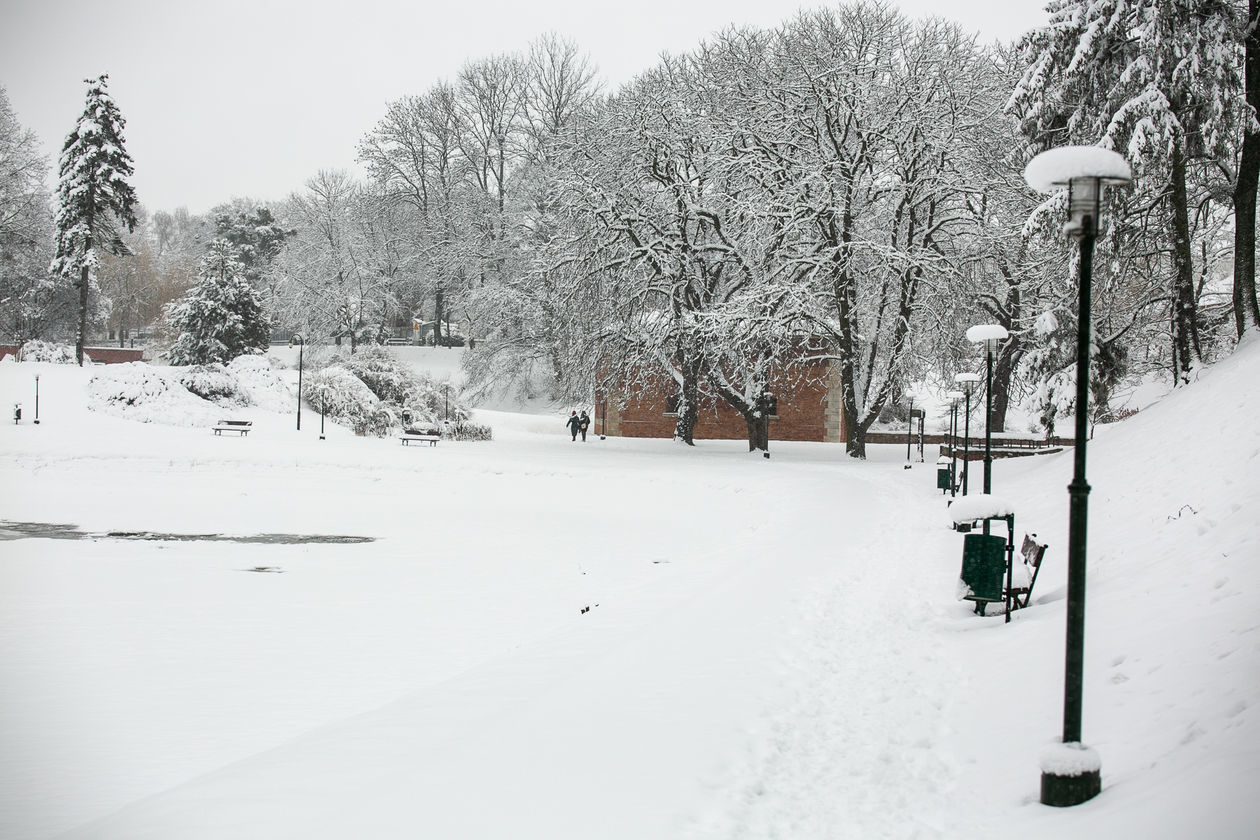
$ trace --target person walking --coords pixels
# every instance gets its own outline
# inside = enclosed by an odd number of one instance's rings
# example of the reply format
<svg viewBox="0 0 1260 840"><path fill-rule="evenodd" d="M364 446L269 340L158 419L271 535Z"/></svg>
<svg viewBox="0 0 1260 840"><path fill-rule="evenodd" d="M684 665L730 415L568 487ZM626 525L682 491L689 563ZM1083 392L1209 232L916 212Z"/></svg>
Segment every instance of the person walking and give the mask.
<svg viewBox="0 0 1260 840"><path fill-rule="evenodd" d="M590 419L586 411L582 410L579 416L579 426L582 439L585 443L588 428L590 424Z"/></svg>
<svg viewBox="0 0 1260 840"><path fill-rule="evenodd" d="M567 426L571 432L573 441L576 441L578 433L581 429L582 425L580 418L578 416L576 411L572 411L570 417L567 422Z"/></svg>

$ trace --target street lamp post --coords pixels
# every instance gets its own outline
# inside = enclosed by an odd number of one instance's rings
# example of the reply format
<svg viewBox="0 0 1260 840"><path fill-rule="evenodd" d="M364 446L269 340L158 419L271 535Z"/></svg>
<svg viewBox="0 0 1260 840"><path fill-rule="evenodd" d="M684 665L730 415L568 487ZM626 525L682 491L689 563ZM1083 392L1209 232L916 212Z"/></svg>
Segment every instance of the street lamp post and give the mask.
<svg viewBox="0 0 1260 840"><path fill-rule="evenodd" d="M302 377L303 372L304 337L300 332L291 337L290 346L297 342L299 349L299 372L297 402L297 409L296 428L299 432L301 428Z"/></svg>
<svg viewBox="0 0 1260 840"><path fill-rule="evenodd" d="M1091 313L1091 293L1093 250L1099 228L1102 195L1107 184L1125 184L1131 180L1131 170L1125 158L1115 152L1095 147L1062 147L1038 154L1028 165L1024 173L1029 186L1047 194L1067 187L1069 218L1063 232L1079 242L1080 264L1076 374L1074 473L1069 489L1070 503L1063 733L1060 745L1042 754L1041 803L1054 806L1069 806L1090 800L1101 791L1100 760L1095 752L1081 744L1088 496L1090 487L1086 480Z"/></svg>
<svg viewBox="0 0 1260 840"><path fill-rule="evenodd" d="M35 374L35 415L34 422L37 426L40 422L39 417L39 375Z"/></svg>
<svg viewBox="0 0 1260 840"><path fill-rule="evenodd" d="M913 428L914 413L913 402L913 398L911 398L909 405L908 417L907 440L907 467L908 469L912 458L911 454L912 450Z"/></svg>
<svg viewBox="0 0 1260 840"><path fill-rule="evenodd" d="M964 413L964 453L963 476L963 495L967 495L969 491L969 429L970 399L972 391L979 378L977 374L966 372L955 375L955 382L963 388L965 402Z"/></svg>
<svg viewBox="0 0 1260 840"><path fill-rule="evenodd" d="M986 428L983 485L985 494L991 494L992 459L991 444L993 354L993 352L998 342L1009 337L1008 331L1000 325L976 325L967 330L967 339L974 343L983 343L986 351L986 407L985 424Z"/></svg>
<svg viewBox="0 0 1260 840"><path fill-rule="evenodd" d="M960 391L951 391L946 395L950 401L951 414L949 436L950 434L951 480L950 494L952 499L956 494L956 468L957 425L959 401L964 400L964 393Z"/></svg>

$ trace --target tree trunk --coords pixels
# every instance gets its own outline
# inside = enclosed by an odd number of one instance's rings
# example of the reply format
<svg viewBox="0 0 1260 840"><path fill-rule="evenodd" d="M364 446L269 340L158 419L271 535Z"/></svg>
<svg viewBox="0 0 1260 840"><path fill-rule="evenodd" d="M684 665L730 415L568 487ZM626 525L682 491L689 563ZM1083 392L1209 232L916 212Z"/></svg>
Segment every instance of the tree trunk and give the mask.
<svg viewBox="0 0 1260 840"><path fill-rule="evenodd" d="M1258 305L1255 274L1256 220L1257 187L1260 182L1260 131L1254 131L1249 123L1244 135L1234 195L1235 218L1233 303L1237 335L1240 339L1247 330L1260 330L1260 309ZM1244 42L1244 64L1245 94L1249 120L1260 118L1260 0L1249 0L1249 16Z"/></svg>
<svg viewBox="0 0 1260 840"><path fill-rule="evenodd" d="M768 453L768 433L769 419L759 410L743 413L747 428L750 453L759 450Z"/></svg>
<svg viewBox="0 0 1260 840"><path fill-rule="evenodd" d="M694 447L694 430L698 420L699 373L700 363L693 360L680 365L683 376L682 391L675 424L675 439Z"/></svg>
<svg viewBox="0 0 1260 840"><path fill-rule="evenodd" d="M992 410L992 427L995 432L1005 432L1005 419L1009 406L1012 381L1015 367L1022 352L1021 340L1012 332L1007 343L1002 349L995 360L994 366Z"/></svg>
<svg viewBox="0 0 1260 840"><path fill-rule="evenodd" d="M1173 311L1172 316L1175 384L1188 383L1191 369L1202 359L1198 327L1198 318L1194 276L1192 245L1190 234L1186 180L1186 165L1181 140L1176 140L1173 145L1171 161L1170 199L1172 220L1174 276L1172 293Z"/></svg>
<svg viewBox="0 0 1260 840"><path fill-rule="evenodd" d="M79 309L79 327L76 345L76 359L79 366L84 365L88 305L89 275L89 267L85 264L81 269L81 275L79 285L80 294Z"/></svg>
<svg viewBox="0 0 1260 840"><path fill-rule="evenodd" d="M433 332L433 346L440 346L441 342L441 332L444 315L444 288L440 286L436 289L435 296L435 322Z"/></svg>

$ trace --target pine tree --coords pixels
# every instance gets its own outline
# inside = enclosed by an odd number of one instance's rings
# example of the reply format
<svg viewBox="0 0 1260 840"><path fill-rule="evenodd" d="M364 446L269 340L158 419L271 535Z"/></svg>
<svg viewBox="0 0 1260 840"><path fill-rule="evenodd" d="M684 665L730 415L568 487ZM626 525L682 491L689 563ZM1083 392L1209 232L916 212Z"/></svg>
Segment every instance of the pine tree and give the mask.
<svg viewBox="0 0 1260 840"><path fill-rule="evenodd" d="M95 80L85 80L88 86L85 108L75 128L66 138L59 160L58 207L56 218L56 249L50 272L70 281L79 291L79 326L76 344L76 360L83 365L90 291L96 285L93 272L98 262L97 248L119 255L129 253L117 229L118 224L133 232L137 222L135 212L136 194L127 180L133 173L132 159L125 149L122 133L125 122L117 106L106 90L108 75L103 75Z"/></svg>
<svg viewBox="0 0 1260 840"><path fill-rule="evenodd" d="M201 266L201 279L187 294L168 309L167 320L177 337L167 356L172 365L189 365L228 362L241 355L265 352L269 344L269 324L258 293L244 276L244 269L232 245L223 239L211 244Z"/></svg>
<svg viewBox="0 0 1260 840"><path fill-rule="evenodd" d="M1139 202L1161 209L1156 247L1167 253L1171 268L1168 284L1176 381L1187 382L1191 371L1202 359L1193 239L1196 204L1203 203L1201 171L1229 170L1242 119L1243 89L1235 7L1229 0L1054 0L1047 5L1050 23L1025 35L1021 48L1029 65L1007 108L1020 116L1026 137L1038 147L1068 143L1092 143L1124 153L1135 166Z"/></svg>

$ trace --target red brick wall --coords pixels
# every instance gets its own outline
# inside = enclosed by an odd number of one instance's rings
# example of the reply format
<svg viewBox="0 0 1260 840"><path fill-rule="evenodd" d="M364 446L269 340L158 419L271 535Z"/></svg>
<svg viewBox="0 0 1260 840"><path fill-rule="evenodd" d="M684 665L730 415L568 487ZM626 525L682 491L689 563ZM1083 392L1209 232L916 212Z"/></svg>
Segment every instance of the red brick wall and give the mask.
<svg viewBox="0 0 1260 840"><path fill-rule="evenodd" d="M143 349L98 347L86 347L85 352L94 363L109 364L125 363L136 361L142 361ZM17 349L16 345L0 345L0 358L6 355L12 355L16 357Z"/></svg>
<svg viewBox="0 0 1260 840"><path fill-rule="evenodd" d="M839 423L839 395L837 390L827 388L831 379L825 366L820 365L816 375L790 389L773 389L778 399L777 416L770 421L770 439L785 441L844 441ZM595 433L627 437L669 438L673 436L676 417L666 414L667 396L674 391L673 381L662 379L656 387L645 388L628 398L621 406L615 393L607 404L608 429L603 429L604 396L598 393L596 400ZM748 440L747 426L741 415L723 401L712 398L702 398L694 435L696 439Z"/></svg>

